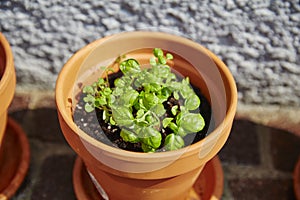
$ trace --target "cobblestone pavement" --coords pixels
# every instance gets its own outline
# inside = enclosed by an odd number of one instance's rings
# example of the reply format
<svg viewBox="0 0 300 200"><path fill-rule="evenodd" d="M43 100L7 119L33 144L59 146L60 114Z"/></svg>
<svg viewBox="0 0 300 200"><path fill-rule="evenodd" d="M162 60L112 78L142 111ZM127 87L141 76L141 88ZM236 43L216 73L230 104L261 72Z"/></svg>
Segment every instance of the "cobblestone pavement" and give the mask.
<svg viewBox="0 0 300 200"><path fill-rule="evenodd" d="M264 200L275 199L282 200L286 199L290 200L294 199L292 171L300 154L300 138L295 133L266 125L264 125L246 116L247 110L239 108L229 139L219 154L223 168L225 181L224 188L223 199L257 199ZM65 140L59 126L53 92L32 95L17 92L9 111L9 116L16 120L22 127L26 133L30 143L31 151L31 158L29 171L23 183L12 200L53 200L76 199L73 189L72 180L72 172L76 156Z"/></svg>

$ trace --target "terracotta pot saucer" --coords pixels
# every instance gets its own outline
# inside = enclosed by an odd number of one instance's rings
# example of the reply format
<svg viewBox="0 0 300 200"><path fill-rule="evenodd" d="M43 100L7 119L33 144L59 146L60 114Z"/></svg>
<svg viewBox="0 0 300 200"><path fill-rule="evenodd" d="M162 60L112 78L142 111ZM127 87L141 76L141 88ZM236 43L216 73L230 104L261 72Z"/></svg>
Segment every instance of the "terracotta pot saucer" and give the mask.
<svg viewBox="0 0 300 200"><path fill-rule="evenodd" d="M300 200L300 156L294 170L294 189L295 195L297 200Z"/></svg>
<svg viewBox="0 0 300 200"><path fill-rule="evenodd" d="M221 198L223 191L223 180L224 182L223 172L220 160L219 160L218 156L216 156L206 164L202 172L195 183L193 188L190 192L187 200L207 200L212 199L216 200ZM103 199L98 192L96 188L93 184L85 167L81 159L78 156L74 164L73 175L73 184L75 192L77 199L92 200L103 200Z"/></svg>
<svg viewBox="0 0 300 200"><path fill-rule="evenodd" d="M2 143L0 151L0 200L5 200L11 198L15 193L21 184L24 179L28 169L29 165L30 155L29 144L26 136L21 127L12 119L8 118L6 129Z"/></svg>

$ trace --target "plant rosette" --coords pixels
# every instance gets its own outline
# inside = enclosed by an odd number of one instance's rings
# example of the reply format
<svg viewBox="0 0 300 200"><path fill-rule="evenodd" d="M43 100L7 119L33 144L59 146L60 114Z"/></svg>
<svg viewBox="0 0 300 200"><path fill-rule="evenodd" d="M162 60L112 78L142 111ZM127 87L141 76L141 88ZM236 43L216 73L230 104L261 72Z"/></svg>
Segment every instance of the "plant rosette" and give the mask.
<svg viewBox="0 0 300 200"><path fill-rule="evenodd" d="M95 108L99 110L100 120L108 124L110 130L117 126L122 130L107 134L117 134L114 138L120 136L120 140L131 143L139 143L143 152L155 152L161 146L161 151L176 150L185 146L184 138L187 134L196 133L204 129L205 121L199 111L200 102L199 98L190 85L188 76L179 81L175 73L173 73L166 61L174 59L171 53L165 55L161 49L156 48L152 50L154 55L150 60L151 67L142 69L137 60L129 58L119 63L121 77L109 81L108 70L117 75L112 69L106 67L106 78L100 77L94 84L83 87L83 93L87 95L83 97L85 112L95 112Z"/></svg>
<svg viewBox="0 0 300 200"><path fill-rule="evenodd" d="M217 154L228 138L236 110L237 98L237 92L234 80L226 65L211 52L193 41L174 35L157 32L127 32L100 39L77 51L64 66L59 75L56 86L56 100L59 119L62 131L67 141L84 162L94 183L98 187L100 192L111 199L185 199L193 185L206 163ZM112 125L119 124L123 140L140 143L143 151L148 152L159 151L154 153L133 152L113 147L95 139L78 127L74 121L73 115L79 100L78 96L83 89L85 94L85 110L90 111L99 107L103 110L101 118ZM211 106L214 124L204 124L201 114L193 112L201 103L191 88L190 83L201 90ZM210 130L208 135L203 139L193 144L184 146L181 142L183 138L191 133L201 130L205 126ZM115 79L115 87L109 88L105 78L100 78L112 69L115 73L120 68L124 76ZM170 116L164 116L167 111L163 105L170 96L181 102L178 106L172 106ZM168 128L171 132L169 137L162 141L158 132L164 128ZM178 81L172 71L178 72L183 78ZM95 90L101 88L101 95L95 99ZM121 56L121 62L114 61ZM126 55L127 59L123 59L121 55ZM110 66L105 69L100 68L103 66ZM170 53L164 55L163 51ZM98 84L99 88L92 85ZM138 73L140 78L136 78ZM157 147L162 147L162 151ZM154 49L158 47L162 49Z"/></svg>
<svg viewBox="0 0 300 200"><path fill-rule="evenodd" d="M1 146L1 141L2 141L7 123L7 110L13 98L14 93L16 84L16 78L14 64L13 60L13 56L10 45L4 35L0 32L0 97L1 101L0 112L0 148Z"/></svg>

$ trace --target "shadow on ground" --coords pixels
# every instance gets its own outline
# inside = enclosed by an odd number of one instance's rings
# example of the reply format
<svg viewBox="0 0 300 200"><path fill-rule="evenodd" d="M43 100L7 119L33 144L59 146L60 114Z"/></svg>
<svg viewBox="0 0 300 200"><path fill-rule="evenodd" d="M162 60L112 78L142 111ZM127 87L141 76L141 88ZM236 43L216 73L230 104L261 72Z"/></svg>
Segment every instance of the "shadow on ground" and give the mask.
<svg viewBox="0 0 300 200"><path fill-rule="evenodd" d="M226 144L219 154L223 166L225 179L225 185L223 199L258 199L262 200L266 199L294 199L292 172L296 162L300 154L300 138L286 131L264 126L245 120L236 119L233 126L232 132ZM51 108L40 108L33 110L20 110L9 113L9 116L14 119L20 124L27 135L30 143L31 153L31 159L30 168L26 178L17 193L11 200L53 200L76 199L73 189L72 180L72 172L74 163L76 156L65 140L59 126L56 110Z"/></svg>

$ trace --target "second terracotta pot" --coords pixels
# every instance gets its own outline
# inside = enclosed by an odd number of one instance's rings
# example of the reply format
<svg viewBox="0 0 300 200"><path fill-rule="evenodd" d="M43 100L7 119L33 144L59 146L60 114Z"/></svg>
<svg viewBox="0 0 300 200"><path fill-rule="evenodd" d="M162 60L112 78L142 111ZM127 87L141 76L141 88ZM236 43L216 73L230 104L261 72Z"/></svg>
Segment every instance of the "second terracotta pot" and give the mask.
<svg viewBox="0 0 300 200"><path fill-rule="evenodd" d="M233 77L225 64L212 53L193 41L173 35L157 32L129 32L115 35L98 40L88 45L76 53L64 66L58 77L56 88L56 101L61 128L66 139L73 149L83 160L95 184L103 194L108 196L110 200L129 199L133 200L148 199L185 199L201 171L207 162L216 155L223 146L229 135L236 110L237 100L237 90ZM73 120L72 110L76 104L76 96L85 83L93 82L99 75L96 70L101 66L105 66L121 55L125 54L138 60L142 65L148 63L151 56L151 49L157 47L170 52L174 55L174 64L172 68L185 76L189 76L192 83L202 90L211 105L215 124L209 124L212 131L206 138L190 146L174 151L155 153L139 153L126 151L109 146L94 139L77 127Z"/></svg>
<svg viewBox="0 0 300 200"><path fill-rule="evenodd" d="M5 131L5 130L7 123L7 110L13 98L15 90L16 84L16 77L13 59L13 56L10 45L4 35L0 32L0 147Z"/></svg>

